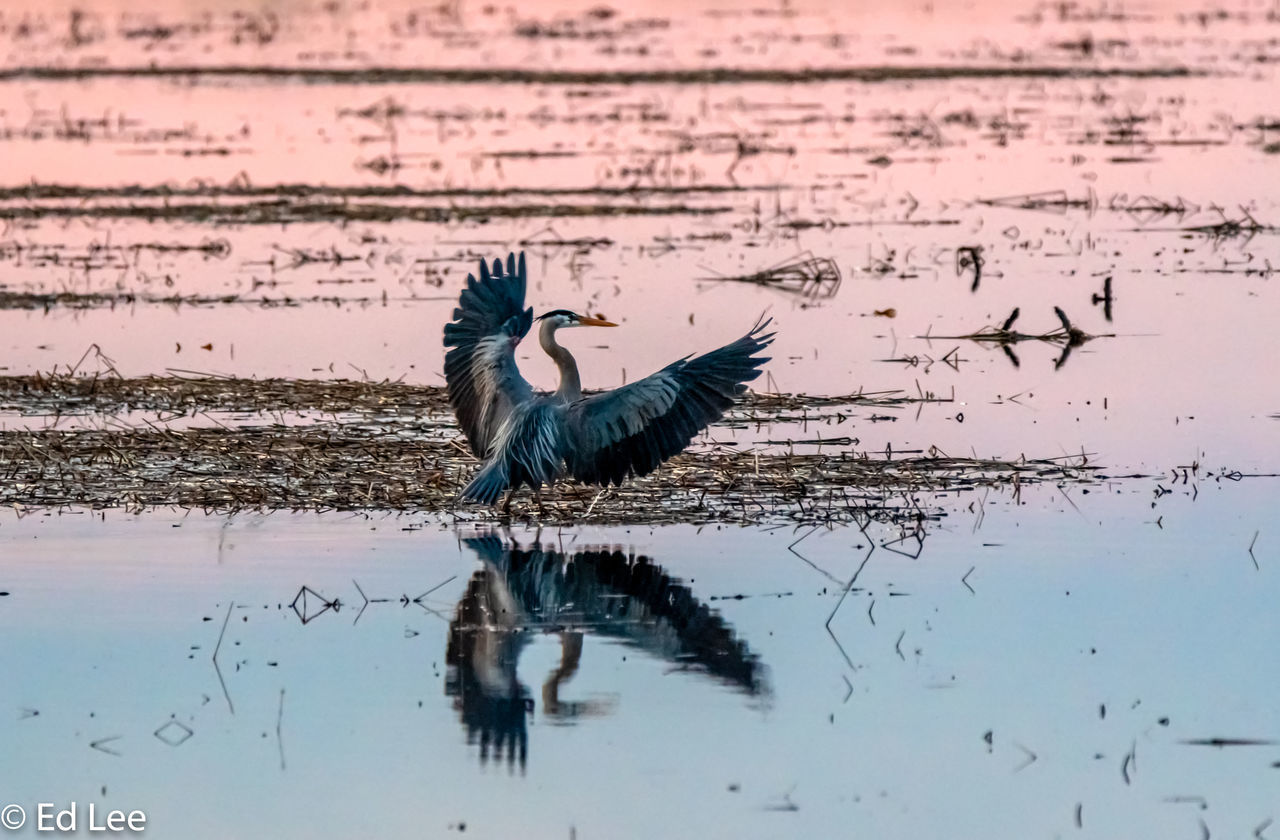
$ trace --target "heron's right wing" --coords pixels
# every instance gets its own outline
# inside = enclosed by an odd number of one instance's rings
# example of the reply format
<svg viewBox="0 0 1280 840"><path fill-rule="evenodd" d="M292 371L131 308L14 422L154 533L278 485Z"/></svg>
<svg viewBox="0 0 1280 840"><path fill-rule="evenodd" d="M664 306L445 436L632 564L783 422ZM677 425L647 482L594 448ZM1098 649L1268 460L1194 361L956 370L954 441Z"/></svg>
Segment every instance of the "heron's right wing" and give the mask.
<svg viewBox="0 0 1280 840"><path fill-rule="evenodd" d="M449 348L444 365L449 398L474 454L485 457L501 424L514 406L531 398L532 388L519 372L514 357L514 348L532 327L533 308L524 308L527 278L523 252L517 262L515 254L508 255L505 273L501 260L495 260L491 269L481 260L479 281L470 273L451 322L444 327L444 345Z"/></svg>
<svg viewBox="0 0 1280 840"><path fill-rule="evenodd" d="M584 398L566 407L560 445L570 475L586 483L619 484L629 475L643 476L684 449L698 432L722 417L735 398L747 389L745 383L755 379L768 358L756 355L772 342L773 333L762 334L770 321L761 321L742 339L691 360L683 359L650 376L614 390Z"/></svg>

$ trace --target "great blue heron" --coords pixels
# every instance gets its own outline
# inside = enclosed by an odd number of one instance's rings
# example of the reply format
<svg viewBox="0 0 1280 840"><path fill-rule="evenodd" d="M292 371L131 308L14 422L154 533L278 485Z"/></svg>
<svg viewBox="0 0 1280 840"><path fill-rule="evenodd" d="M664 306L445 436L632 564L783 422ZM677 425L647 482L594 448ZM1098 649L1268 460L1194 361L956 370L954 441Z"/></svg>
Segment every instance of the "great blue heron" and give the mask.
<svg viewBox="0 0 1280 840"><path fill-rule="evenodd" d="M628 476L643 476L684 449L698 432L720 418L768 359L756 355L770 343L774 333L762 333L770 321L759 321L745 337L702 356L677 360L655 374L610 391L583 397L576 361L555 339L559 328L617 325L557 308L540 316L539 342L560 370L560 384L554 393L536 393L517 368L513 351L533 326L533 310L524 306L527 278L524 254L488 265L481 260L479 280L469 274L451 322L444 327L445 371L449 397L473 453L486 462L459 497L491 505L508 489L504 510L521 485L531 486L541 504L541 486L565 474L586 483L619 484Z"/></svg>

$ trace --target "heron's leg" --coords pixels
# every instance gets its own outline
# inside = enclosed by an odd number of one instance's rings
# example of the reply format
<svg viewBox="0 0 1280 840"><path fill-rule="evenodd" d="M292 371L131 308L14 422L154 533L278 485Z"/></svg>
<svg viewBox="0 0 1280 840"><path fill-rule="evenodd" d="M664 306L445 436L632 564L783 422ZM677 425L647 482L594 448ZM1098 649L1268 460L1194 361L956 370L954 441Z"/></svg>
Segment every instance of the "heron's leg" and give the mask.
<svg viewBox="0 0 1280 840"><path fill-rule="evenodd" d="M535 498L538 509L539 515L543 515L545 512L542 495L542 488L540 484L535 491Z"/></svg>
<svg viewBox="0 0 1280 840"><path fill-rule="evenodd" d="M510 509L513 498L516 492L516 488L514 487L509 489L504 501L502 508L502 512L508 516L510 513Z"/></svg>
<svg viewBox="0 0 1280 840"><path fill-rule="evenodd" d="M554 717L572 717L577 715L581 707L579 703L562 703L559 698L559 687L573 677L578 669L583 647L583 634L579 631L566 631L561 634L562 656L558 667L551 672L544 683L542 691L544 712Z"/></svg>

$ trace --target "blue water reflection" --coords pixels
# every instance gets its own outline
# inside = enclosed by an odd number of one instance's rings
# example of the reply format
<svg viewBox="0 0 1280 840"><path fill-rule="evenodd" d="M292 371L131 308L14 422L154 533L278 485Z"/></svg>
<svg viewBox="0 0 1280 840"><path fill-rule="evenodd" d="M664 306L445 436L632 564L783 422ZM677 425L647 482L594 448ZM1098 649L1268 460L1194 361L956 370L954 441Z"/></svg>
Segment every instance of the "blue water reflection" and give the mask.
<svg viewBox="0 0 1280 840"><path fill-rule="evenodd" d="M520 657L533 634L550 634L559 638L560 657L541 684L541 714L555 724L608 714L615 705L607 698L568 699L562 694L581 666L586 634L617 640L679 668L711 677L754 698L769 695L764 666L719 614L700 601L693 591L646 557L608 549L583 549L570 554L534 544L526 549L513 540L488 535L463 540L482 563L471 577L449 626L446 691L465 728L469 743L478 744L481 763L492 758L526 766L529 746L528 719L535 709L535 699L516 674Z"/></svg>

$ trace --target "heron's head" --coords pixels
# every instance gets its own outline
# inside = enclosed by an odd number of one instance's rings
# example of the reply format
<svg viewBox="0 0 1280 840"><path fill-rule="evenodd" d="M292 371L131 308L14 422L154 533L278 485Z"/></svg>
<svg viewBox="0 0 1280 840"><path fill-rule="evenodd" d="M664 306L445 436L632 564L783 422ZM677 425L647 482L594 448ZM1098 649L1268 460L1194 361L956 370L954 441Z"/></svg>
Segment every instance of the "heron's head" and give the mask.
<svg viewBox="0 0 1280 840"><path fill-rule="evenodd" d="M578 314L566 309L556 309L539 316L538 320L548 322L556 328L587 326L612 327L619 326L612 322L599 318L595 318Z"/></svg>

